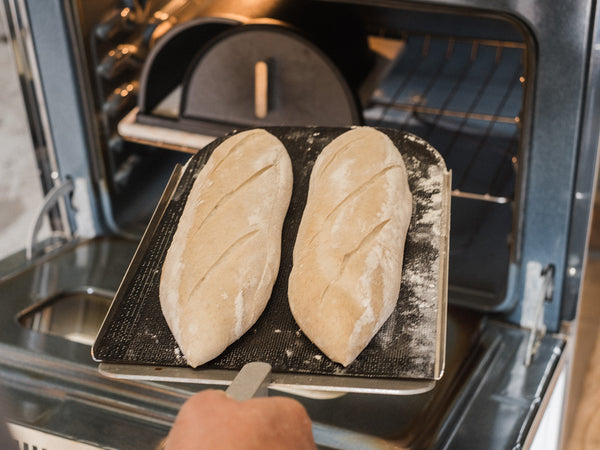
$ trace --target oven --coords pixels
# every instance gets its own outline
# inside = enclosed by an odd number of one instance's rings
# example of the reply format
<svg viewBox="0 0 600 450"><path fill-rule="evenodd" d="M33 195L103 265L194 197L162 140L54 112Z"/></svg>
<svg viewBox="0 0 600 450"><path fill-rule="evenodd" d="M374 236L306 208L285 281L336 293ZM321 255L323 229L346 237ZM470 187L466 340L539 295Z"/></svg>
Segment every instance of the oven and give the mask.
<svg viewBox="0 0 600 450"><path fill-rule="evenodd" d="M562 416L572 359L595 179L600 98L597 90L599 43L596 2L543 6L539 1L256 1L105 0L3 0L6 27L9 30L44 198L21 250L0 262L0 377L13 433L29 444L64 439L94 448L152 448L166 435L181 403L200 387L192 383L112 378L99 373L89 351L173 171L214 139L243 127L367 125L409 132L431 143L452 173L445 373L430 390L403 395L350 393L318 398L288 393L302 402L313 419L316 442L326 448L521 448L551 437L556 446L567 419ZM544 424L551 417L563 428Z"/></svg>

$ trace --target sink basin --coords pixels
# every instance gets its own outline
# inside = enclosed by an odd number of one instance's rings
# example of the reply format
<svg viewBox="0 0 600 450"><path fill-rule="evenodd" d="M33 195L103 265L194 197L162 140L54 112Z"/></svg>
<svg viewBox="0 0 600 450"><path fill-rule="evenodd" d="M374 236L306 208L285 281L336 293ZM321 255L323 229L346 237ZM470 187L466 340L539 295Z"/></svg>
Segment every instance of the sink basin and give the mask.
<svg viewBox="0 0 600 450"><path fill-rule="evenodd" d="M100 294L91 289L81 291L71 292L54 296L19 314L18 321L22 326L37 332L58 336L73 342L77 342L91 346L104 319L112 301L112 297Z"/></svg>

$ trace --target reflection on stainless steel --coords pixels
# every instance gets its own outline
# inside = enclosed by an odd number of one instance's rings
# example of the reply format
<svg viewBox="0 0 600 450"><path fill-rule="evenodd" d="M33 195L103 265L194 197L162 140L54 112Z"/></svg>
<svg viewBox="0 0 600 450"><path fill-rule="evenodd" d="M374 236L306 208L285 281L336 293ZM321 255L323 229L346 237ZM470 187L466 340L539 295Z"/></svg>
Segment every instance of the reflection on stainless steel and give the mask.
<svg viewBox="0 0 600 450"><path fill-rule="evenodd" d="M176 24L194 17L197 13L199 5L197 1L170 0L161 10L154 12L147 23L142 20L137 20L137 26L142 28L134 36L130 42L118 44L115 48L110 49L97 67L98 74L107 79L113 78L120 74L129 66L135 69L139 68L148 52L157 41ZM126 27L127 22L132 23L129 19L133 16L131 8L124 8L121 12L98 26L95 36L101 39L107 39ZM147 9L141 14L143 18L148 13ZM134 30L133 25L129 29Z"/></svg>
<svg viewBox="0 0 600 450"><path fill-rule="evenodd" d="M127 82L115 88L112 93L108 97L102 106L103 112L112 117L116 116L134 105L139 87L139 83L136 81L131 82Z"/></svg>
<svg viewBox="0 0 600 450"><path fill-rule="evenodd" d="M110 50L97 67L98 74L105 78L109 79L115 77L124 71L128 66L132 66L134 68L139 68L141 60L145 55L139 53L141 43L136 43L129 44L121 44L114 49Z"/></svg>
<svg viewBox="0 0 600 450"><path fill-rule="evenodd" d="M140 5L139 1L134 1L122 9L111 10L99 23L96 27L95 34L98 38L104 40L112 38L117 34L132 28L136 25L144 23L150 10L151 1L142 1Z"/></svg>
<svg viewBox="0 0 600 450"><path fill-rule="evenodd" d="M18 320L20 324L25 327L38 332L59 336L71 341L78 342L88 345L92 345L112 300L112 296L100 295L90 288L82 292L67 293L48 300L28 311L20 313Z"/></svg>
<svg viewBox="0 0 600 450"><path fill-rule="evenodd" d="M102 310L119 283L136 247L135 243L119 239L98 239L63 249L49 260L39 261L15 277L4 279L0 286L0 377L3 394L3 411L13 423L59 435L69 439L95 443L102 448L152 448L166 433L180 405L191 393L182 387L173 390L165 387L112 382L98 374L97 367L91 360L89 345L68 338L70 334L82 332L86 340L93 334ZM30 325L37 320L45 332L35 331L22 324ZM131 423L138 423L134 428L140 432L135 441L131 439ZM46 298L54 301L40 304ZM21 323L17 319L24 310ZM106 433L106 425L112 432Z"/></svg>

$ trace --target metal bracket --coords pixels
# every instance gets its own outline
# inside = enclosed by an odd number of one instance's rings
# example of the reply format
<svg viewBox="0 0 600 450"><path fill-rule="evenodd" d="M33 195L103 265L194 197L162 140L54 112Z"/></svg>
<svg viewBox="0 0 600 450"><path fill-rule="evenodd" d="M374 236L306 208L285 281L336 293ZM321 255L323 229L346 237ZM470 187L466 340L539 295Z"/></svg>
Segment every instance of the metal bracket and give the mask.
<svg viewBox="0 0 600 450"><path fill-rule="evenodd" d="M43 223L43 219L48 211L56 205L61 198L71 196L74 190L74 183L70 178L66 178L62 183L57 185L50 190L43 199L43 203L36 215L35 219L32 223L28 232L26 251L26 260L31 261L33 254L37 236ZM69 239L69 235L65 235L65 239Z"/></svg>
<svg viewBox="0 0 600 450"><path fill-rule="evenodd" d="M525 358L525 365L529 366L539 346L541 340L546 332L546 326L544 322L544 305L552 299L554 288L554 274L555 270L553 265L547 265L540 271L541 264L537 263L529 263L527 269L526 295L530 299L524 303L530 303L530 314L523 313L522 325L530 329L530 331Z"/></svg>

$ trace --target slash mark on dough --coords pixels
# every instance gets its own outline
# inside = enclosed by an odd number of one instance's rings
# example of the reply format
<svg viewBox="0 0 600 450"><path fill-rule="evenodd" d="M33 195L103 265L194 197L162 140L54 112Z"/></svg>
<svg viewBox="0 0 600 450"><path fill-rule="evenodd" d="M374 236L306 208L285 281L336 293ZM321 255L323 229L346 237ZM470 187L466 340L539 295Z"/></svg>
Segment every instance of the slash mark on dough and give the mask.
<svg viewBox="0 0 600 450"><path fill-rule="evenodd" d="M242 188L261 176L271 168L275 166L277 162L266 166L256 172L231 191L221 197L217 202L209 214L207 214L199 225L192 231L191 236L195 236L201 230L204 225L215 212L218 208L228 201L231 197L241 190Z"/></svg>
<svg viewBox="0 0 600 450"><path fill-rule="evenodd" d="M221 159L215 166L208 175L209 177L213 173L232 155L237 151L242 148L242 144L251 139L256 138L256 134L250 134L245 136L238 142L231 147L227 153Z"/></svg>
<svg viewBox="0 0 600 450"><path fill-rule="evenodd" d="M242 245L249 240L260 231L257 229L253 229L236 240L229 246L223 252L207 270L198 282L194 286L190 291L190 295L186 298L191 298L194 292L201 288L202 284L212 271L220 265L232 252L235 248Z"/></svg>
<svg viewBox="0 0 600 450"><path fill-rule="evenodd" d="M360 146L362 142L368 140L368 138L364 137L349 142L344 145L341 149L339 149L327 164L321 169L320 173L325 173L328 169L336 160L340 158L341 155L350 149L353 149Z"/></svg>
<svg viewBox="0 0 600 450"><path fill-rule="evenodd" d="M320 303L322 303L330 288L333 284L337 283L343 274L349 262L354 255L360 250L364 247L371 244L380 233L384 226L392 219L388 219L381 222L373 228L370 232L365 235L356 248L345 254L342 260L337 276L327 285L322 294L320 299Z"/></svg>
<svg viewBox="0 0 600 450"><path fill-rule="evenodd" d="M352 191L340 202L336 205L334 209L329 212L325 218L322 223L324 224L328 222L342 207L356 197L360 195L378 180L390 171L397 168L403 168L399 165L392 165L383 169L375 174L369 179ZM328 228L324 226L321 226L318 232L313 235L308 244L309 247L316 238L322 231Z"/></svg>

